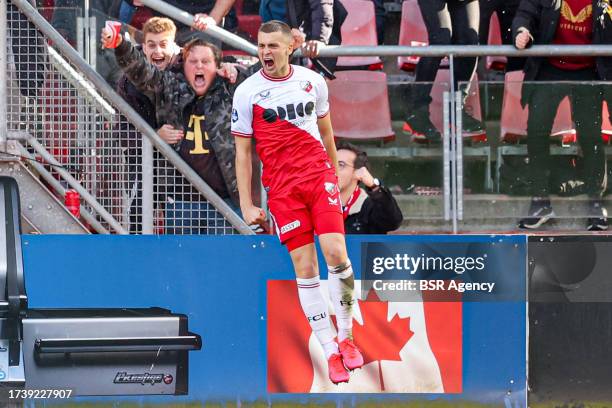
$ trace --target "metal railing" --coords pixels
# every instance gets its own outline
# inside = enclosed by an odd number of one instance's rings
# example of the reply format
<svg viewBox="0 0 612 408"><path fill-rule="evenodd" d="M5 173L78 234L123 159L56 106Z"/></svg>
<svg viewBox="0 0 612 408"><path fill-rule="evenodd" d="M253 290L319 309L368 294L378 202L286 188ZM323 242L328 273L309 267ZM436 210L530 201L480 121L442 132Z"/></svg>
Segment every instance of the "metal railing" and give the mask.
<svg viewBox="0 0 612 408"><path fill-rule="evenodd" d="M455 88L454 67L456 57L502 56L519 57L542 56L612 56L612 45L536 45L524 50L519 50L512 46L488 46L446 45L421 47L401 46L323 46L319 53L321 57L360 56L377 56L381 57L402 56L449 56L450 90L445 92L443 109L445 125L443 131L443 153L444 219L452 222L454 233L458 230L458 221L463 219L463 146L462 123L463 100L460 93ZM187 25L191 25L193 17L187 13L166 4L160 0L144 0L145 5ZM254 47L240 43L234 35L213 26L208 32L213 36L252 55L256 53ZM299 49L295 55L300 54Z"/></svg>
<svg viewBox="0 0 612 408"><path fill-rule="evenodd" d="M6 135L28 134L22 140L34 152L46 160L45 167L60 183L64 190L58 190L57 183L50 183L61 196L66 188L74 188L83 193L83 210L101 223L100 232L130 233L251 233L250 229L146 123L79 55L38 13L26 0L14 0L7 5L0 0L10 11L7 21L8 60L3 54L7 49L0 38L0 74L8 67L7 80L0 83L0 98L8 102L0 108L0 143L6 140ZM320 56L397 56L404 55L427 56L448 56L452 68L456 57L473 56L546 56L563 55L612 56L612 45L567 46L550 45L518 50L511 46L439 46L417 47L393 46L326 46L320 52ZM462 102L452 85L445 99L444 160L445 218L452 219L456 231L456 222L462 211L462 189L461 119ZM256 55L256 46L218 27L211 27L207 31L210 35L252 55ZM145 5L164 13L175 20L190 25L194 17L159 0L144 0ZM15 38L9 34L15 30L20 34ZM450 84L454 83L451 70Z"/></svg>
<svg viewBox="0 0 612 408"><path fill-rule="evenodd" d="M81 194L83 211L99 221L99 232L128 233L224 234L233 233L252 234L251 230L224 201L181 158L79 55L26 0L12 0L3 10L9 10L2 49L10 49L2 67L8 70L5 83L6 119L7 131L0 134L0 143L8 136L17 138L40 159L46 171L59 181L60 191L57 183L50 183L61 197L69 187L75 189Z"/></svg>

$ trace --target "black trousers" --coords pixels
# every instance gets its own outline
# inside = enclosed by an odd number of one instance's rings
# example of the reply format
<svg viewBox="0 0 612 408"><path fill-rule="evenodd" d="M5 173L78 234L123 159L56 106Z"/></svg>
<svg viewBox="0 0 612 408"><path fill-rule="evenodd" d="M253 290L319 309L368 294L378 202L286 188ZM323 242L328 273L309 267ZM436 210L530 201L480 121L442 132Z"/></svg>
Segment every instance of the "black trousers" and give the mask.
<svg viewBox="0 0 612 408"><path fill-rule="evenodd" d="M418 2L428 33L430 45L478 45L479 8L478 0L419 0ZM416 84L411 87L411 108L415 109L429 105L431 101L430 94L442 57L422 57L416 67ZM470 81L475 70L477 59L469 56L469 58L456 58L454 64L455 89L460 89L456 86L460 82L466 82Z"/></svg>
<svg viewBox="0 0 612 408"><path fill-rule="evenodd" d="M571 83L567 81L597 81L597 75L594 68L575 71L562 70L544 62L539 71L535 83L525 84L523 88L529 108L527 145L530 168L530 178L533 196L547 197L549 190L550 162L550 135L559 104L565 96L569 96L573 120L576 128L578 142L581 148L584 162L584 180L587 193L591 198L600 198L605 190L606 178L606 158L601 133L603 91L601 85L585 83ZM551 82L538 84L542 81Z"/></svg>
<svg viewBox="0 0 612 408"><path fill-rule="evenodd" d="M480 10L480 17L479 34L480 44L487 44L488 42L490 19L493 12L497 12L500 25L502 43L506 45L511 45L515 42L512 33L512 21L518 8L520 0L479 0ZM525 58L510 57L506 67L506 71L522 70L525 63Z"/></svg>

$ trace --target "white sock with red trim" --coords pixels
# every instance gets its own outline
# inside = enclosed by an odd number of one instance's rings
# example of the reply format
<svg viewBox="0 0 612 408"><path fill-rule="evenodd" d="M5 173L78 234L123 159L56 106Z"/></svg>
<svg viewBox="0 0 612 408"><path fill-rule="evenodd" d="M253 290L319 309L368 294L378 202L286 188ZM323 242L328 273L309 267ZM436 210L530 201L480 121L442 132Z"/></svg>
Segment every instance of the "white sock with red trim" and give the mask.
<svg viewBox="0 0 612 408"><path fill-rule="evenodd" d="M332 331L329 316L328 307L320 289L320 279L317 275L316 277L305 279L301 278L297 278L298 293L302 309L314 333L324 350L327 360L333 354L338 352L338 346L334 339L334 335Z"/></svg>
<svg viewBox="0 0 612 408"><path fill-rule="evenodd" d="M336 315L336 320L338 328L338 341L341 342L347 338L352 339L353 306L356 300L354 293L354 279L353 272L350 260L348 260L342 264L333 267L328 265L328 286L331 299Z"/></svg>

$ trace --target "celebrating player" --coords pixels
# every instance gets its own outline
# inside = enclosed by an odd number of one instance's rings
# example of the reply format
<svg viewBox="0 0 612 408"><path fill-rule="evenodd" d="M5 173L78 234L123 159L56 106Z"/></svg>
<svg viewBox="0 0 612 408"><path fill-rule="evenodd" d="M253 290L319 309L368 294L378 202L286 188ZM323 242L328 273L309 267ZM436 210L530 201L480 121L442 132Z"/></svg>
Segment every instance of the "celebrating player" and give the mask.
<svg viewBox="0 0 612 408"><path fill-rule="evenodd" d="M303 310L312 329L323 348L328 361L329 378L334 383L349 382L349 371L363 366L363 357L353 343L352 332L353 306L355 302L353 272L345 245L343 218L336 173L337 161L329 110L327 85L321 76L307 68L288 64L293 49L291 28L285 23L273 20L262 24L258 34L258 55L263 68L238 87L234 95L232 117L232 132L236 138L236 156L237 178L242 214L248 224L263 223L266 217L265 212L253 204L251 197L251 139L255 139L257 152L263 164L262 182L268 193L268 203L281 243L287 246L296 273L299 299ZM334 337L326 303L321 292L316 250L314 244L314 232L319 236L319 240L329 271L328 284L338 326L338 344Z"/></svg>

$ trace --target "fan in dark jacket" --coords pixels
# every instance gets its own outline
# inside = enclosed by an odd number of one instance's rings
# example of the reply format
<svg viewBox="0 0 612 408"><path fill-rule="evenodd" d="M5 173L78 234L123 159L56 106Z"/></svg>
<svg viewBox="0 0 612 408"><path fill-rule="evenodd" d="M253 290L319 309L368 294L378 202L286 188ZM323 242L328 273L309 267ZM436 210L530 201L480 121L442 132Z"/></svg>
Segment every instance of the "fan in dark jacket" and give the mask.
<svg viewBox="0 0 612 408"><path fill-rule="evenodd" d="M555 216L549 199L550 155L549 138L559 103L566 95L570 99L573 119L584 161L584 181L589 200L587 230L607 230L607 212L601 200L606 184L606 160L601 137L602 88L598 85L578 84L577 81L595 81L608 78L610 58L574 56L570 57L529 57L524 68L525 76L521 102L529 107L527 142L532 190L532 199L528 217L519 221L519 228L536 229ZM515 46L521 50L535 44L562 44L581 45L606 43L612 34L612 24L609 1L596 0L523 0L512 23ZM545 80L550 84L537 84Z"/></svg>
<svg viewBox="0 0 612 408"><path fill-rule="evenodd" d="M161 71L155 66L147 62L145 56L128 41L121 40L115 51L117 61L132 84L142 92L152 92L155 96L155 110L158 123L168 124L173 128L184 132L184 137L178 142L176 149L180 155L222 199L235 207L237 192L234 162L235 158L234 139L229 132L233 92L239 81L232 83L221 78L220 73L220 65L221 53L216 47L199 39L195 39L185 46L183 71L179 73L168 70ZM195 214L209 212L210 208L203 209L196 191L181 189L179 184L174 192L166 192L167 197L171 195L176 212ZM102 35L105 46L112 44L105 29ZM173 189L176 183L169 179L163 184ZM192 231L200 232L207 227L195 226ZM170 212L166 206L166 216Z"/></svg>
<svg viewBox="0 0 612 408"><path fill-rule="evenodd" d="M348 142L339 142L337 146L338 170L338 183L340 190L340 196L343 206L346 234L385 234L398 228L403 220L403 216L397 203L388 189L382 185L378 179L372 176L367 167L367 154ZM360 187L359 182L364 185L365 189Z"/></svg>
<svg viewBox="0 0 612 408"><path fill-rule="evenodd" d="M162 17L152 17L146 21L142 28L143 36L143 44L142 51L148 62L157 66L160 70L171 69L175 71L183 70L178 62L180 49L175 43L176 27L172 20ZM142 221L142 190L140 169L142 155L139 132L129 124L127 120L122 120L120 130L129 137L122 140L127 151L128 172L130 181L127 195L131 203L129 212L130 222L130 233L141 233ZM182 130L177 130L168 125L163 126L157 120L155 96L152 92L142 92L123 74L120 78L117 85L117 91L152 128L157 130L160 137L170 144L176 143L182 136ZM161 198L157 196L154 202L161 202ZM156 161L162 160L156 152ZM157 162L156 169L161 166L161 162Z"/></svg>

